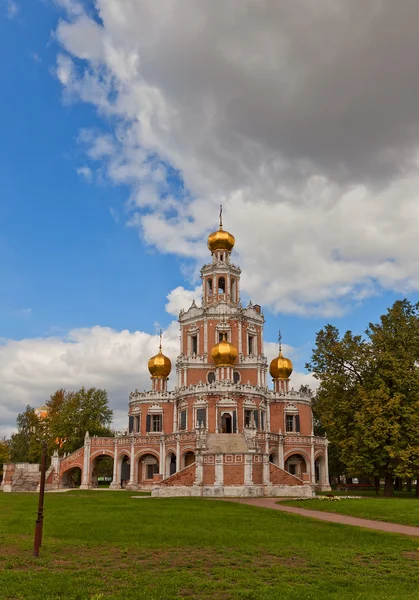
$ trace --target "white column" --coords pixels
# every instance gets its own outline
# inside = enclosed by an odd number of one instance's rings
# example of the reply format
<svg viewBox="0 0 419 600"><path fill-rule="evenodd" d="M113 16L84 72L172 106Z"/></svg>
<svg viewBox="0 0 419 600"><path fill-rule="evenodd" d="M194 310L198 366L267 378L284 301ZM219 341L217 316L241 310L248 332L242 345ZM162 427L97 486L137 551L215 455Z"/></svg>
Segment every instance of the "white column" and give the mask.
<svg viewBox="0 0 419 600"><path fill-rule="evenodd" d="M202 483L203 479L203 460L201 452L200 451L196 453L196 459L195 457L196 463L196 474L195 483L196 485L200 485Z"/></svg>
<svg viewBox="0 0 419 600"><path fill-rule="evenodd" d="M282 469L284 470L284 443L282 437L281 437L279 442L278 449L278 466Z"/></svg>
<svg viewBox="0 0 419 600"><path fill-rule="evenodd" d="M159 467L159 471L163 478L163 480L166 476L165 474L166 468L166 458L165 453L166 455L165 448L165 438L162 436L160 440L160 456Z"/></svg>
<svg viewBox="0 0 419 600"><path fill-rule="evenodd" d="M242 354L242 325L241 320L239 320L238 324L238 328L239 346L239 354ZM236 285L237 287L237 282Z"/></svg>
<svg viewBox="0 0 419 600"><path fill-rule="evenodd" d="M131 454L130 461L130 473L129 486L131 486L135 484L135 465L134 461L135 451L134 443L134 439L133 437L131 441L131 445L130 454Z"/></svg>
<svg viewBox="0 0 419 600"><path fill-rule="evenodd" d="M180 469L180 442L179 435L178 433L176 444L176 471L177 473Z"/></svg>
<svg viewBox="0 0 419 600"><path fill-rule="evenodd" d="M269 433L271 431L270 422L270 403L271 402L267 401L266 419L266 428Z"/></svg>
<svg viewBox="0 0 419 600"><path fill-rule="evenodd" d="M176 400L174 400L173 417L173 421L172 430L174 434L178 429L177 425L178 421L178 409Z"/></svg>
<svg viewBox="0 0 419 600"><path fill-rule="evenodd" d="M208 356L208 322L206 317L205 316L204 323L204 354L207 354Z"/></svg>
<svg viewBox="0 0 419 600"><path fill-rule="evenodd" d="M244 477L244 484L247 485L251 485L253 484L252 471L252 467L253 455L251 454L246 454L245 456Z"/></svg>
<svg viewBox="0 0 419 600"><path fill-rule="evenodd" d="M325 470L325 479L324 484L326 485L330 485L329 482L329 475L328 456L328 445L329 443L326 439L325 450L325 456L324 460L325 466L324 472Z"/></svg>
<svg viewBox="0 0 419 600"><path fill-rule="evenodd" d="M117 438L115 438L114 445L114 456L113 473L113 477L112 482L110 486L110 488L115 489L119 489L120 485L117 479Z"/></svg>
<svg viewBox="0 0 419 600"><path fill-rule="evenodd" d="M267 486L270 482L270 472L269 459L269 455L264 453L263 458L263 484Z"/></svg>
<svg viewBox="0 0 419 600"><path fill-rule="evenodd" d="M261 376L260 365L258 365L257 370L257 384L260 388L261 382Z"/></svg>
<svg viewBox="0 0 419 600"><path fill-rule="evenodd" d="M220 486L224 484L223 475L223 454L216 454L215 457L215 481L214 485L220 485Z"/></svg>
<svg viewBox="0 0 419 600"><path fill-rule="evenodd" d="M89 485L89 477L90 455L90 439L89 434L87 431L84 440L84 448L83 467L82 482L80 488L83 489L88 489Z"/></svg>
<svg viewBox="0 0 419 600"><path fill-rule="evenodd" d="M311 440L311 482L314 486L316 482L315 479L315 469L314 450L314 438L312 435Z"/></svg>

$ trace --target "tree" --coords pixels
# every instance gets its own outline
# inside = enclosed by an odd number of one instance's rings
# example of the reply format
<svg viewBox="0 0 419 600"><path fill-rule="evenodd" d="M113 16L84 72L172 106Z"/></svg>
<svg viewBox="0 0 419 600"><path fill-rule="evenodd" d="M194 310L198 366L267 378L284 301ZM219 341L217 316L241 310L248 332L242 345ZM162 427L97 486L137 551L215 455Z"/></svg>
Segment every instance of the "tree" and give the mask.
<svg viewBox="0 0 419 600"><path fill-rule="evenodd" d="M106 390L93 388L85 389L84 387L75 392L69 392L61 389L56 391L47 402L48 414L46 420L49 433L50 445L55 448L59 447L62 451L72 452L83 446L85 433L89 431L90 435L103 436L113 436L110 426L113 414L108 404L108 398Z"/></svg>
<svg viewBox="0 0 419 600"><path fill-rule="evenodd" d="M10 459L10 454L9 441L5 438L1 439L0 440L0 481L2 480L3 474L3 470L4 464L8 463Z"/></svg>
<svg viewBox="0 0 419 600"><path fill-rule="evenodd" d="M365 333L367 337L355 336L349 331L341 338L337 329L329 324L317 334L311 361L307 366L320 382L315 401L315 412L324 427L330 440L338 449L342 461L350 475L385 476L385 495L393 495L393 476L410 477L419 473L419 307L405 300L396 302L380 320L379 324L370 324ZM419 483L416 491L419 495Z"/></svg>
<svg viewBox="0 0 419 600"><path fill-rule="evenodd" d="M46 437L46 428L45 424L36 414L33 408L28 405L23 413L18 414L17 421L17 433L12 434L10 441L10 460L13 462L39 462L41 457L41 443Z"/></svg>

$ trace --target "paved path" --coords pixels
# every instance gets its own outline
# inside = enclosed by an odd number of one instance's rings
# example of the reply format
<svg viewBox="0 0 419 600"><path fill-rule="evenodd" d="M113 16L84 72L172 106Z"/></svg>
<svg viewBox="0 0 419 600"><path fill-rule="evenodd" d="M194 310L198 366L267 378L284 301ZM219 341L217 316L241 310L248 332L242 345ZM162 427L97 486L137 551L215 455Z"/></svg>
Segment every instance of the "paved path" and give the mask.
<svg viewBox="0 0 419 600"><path fill-rule="evenodd" d="M316 519L318 520L356 526L393 533L397 533L412 536L419 536L419 527L397 524L367 519L348 516L340 514L318 511L288 506L282 504L278 504L279 498L258 498L254 499L246 498L239 499L231 499L231 501L254 506L272 509L295 514Z"/></svg>

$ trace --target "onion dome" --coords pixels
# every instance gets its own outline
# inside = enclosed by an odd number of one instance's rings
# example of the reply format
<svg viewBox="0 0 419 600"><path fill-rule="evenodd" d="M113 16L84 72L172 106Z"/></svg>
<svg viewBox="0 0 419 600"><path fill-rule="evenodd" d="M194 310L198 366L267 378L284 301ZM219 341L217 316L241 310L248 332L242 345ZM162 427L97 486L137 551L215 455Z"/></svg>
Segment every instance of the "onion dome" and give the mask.
<svg viewBox="0 0 419 600"><path fill-rule="evenodd" d="M293 369L293 365L291 360L283 356L281 349L279 355L271 361L269 370L271 375L273 379L285 380L289 379L289 378L292 373Z"/></svg>
<svg viewBox="0 0 419 600"><path fill-rule="evenodd" d="M148 360L148 368L150 373L153 378L162 378L166 379L169 375L171 371L171 362L169 358L165 356L162 352L161 337L162 335L160 331L160 340L159 353Z"/></svg>
<svg viewBox="0 0 419 600"><path fill-rule="evenodd" d="M218 231L212 232L208 237L208 248L212 253L218 250L225 250L231 252L235 244L235 239L233 235L223 229L222 222L222 206L220 209L220 223Z"/></svg>
<svg viewBox="0 0 419 600"><path fill-rule="evenodd" d="M237 350L234 345L233 345L226 340L226 334L222 332L222 340L212 348L212 357L214 362L217 366L224 367L233 366L237 358Z"/></svg>

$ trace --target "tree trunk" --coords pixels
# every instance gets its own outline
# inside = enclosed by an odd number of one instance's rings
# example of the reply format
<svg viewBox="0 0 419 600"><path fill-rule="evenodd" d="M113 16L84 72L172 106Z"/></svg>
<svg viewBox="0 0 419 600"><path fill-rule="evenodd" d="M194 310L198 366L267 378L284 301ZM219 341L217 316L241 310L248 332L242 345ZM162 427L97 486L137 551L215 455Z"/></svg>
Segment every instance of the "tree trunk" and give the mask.
<svg viewBox="0 0 419 600"><path fill-rule="evenodd" d="M403 481L401 477L397 477L395 478L394 489L396 491L403 491Z"/></svg>
<svg viewBox="0 0 419 600"><path fill-rule="evenodd" d="M415 497L419 498L419 475L417 475L417 480L416 484Z"/></svg>
<svg viewBox="0 0 419 600"><path fill-rule="evenodd" d="M384 496L388 497L392 497L393 495L393 478L392 474L386 473L385 477Z"/></svg>
<svg viewBox="0 0 419 600"><path fill-rule="evenodd" d="M374 481L376 494L377 496L379 495L380 485L380 477L378 476L374 476Z"/></svg>
<svg viewBox="0 0 419 600"><path fill-rule="evenodd" d="M411 492L412 490L412 480L410 477L406 479L406 486L407 492Z"/></svg>

